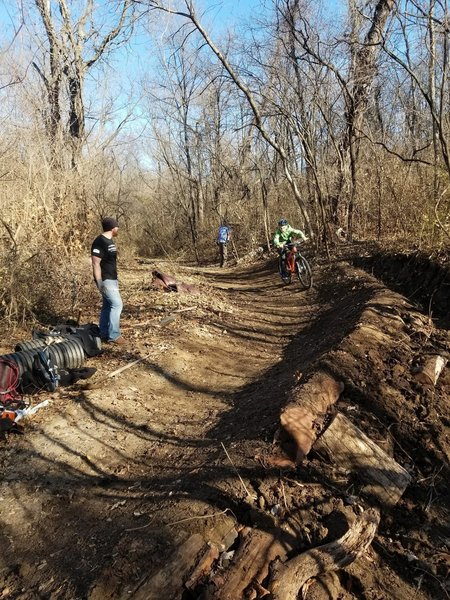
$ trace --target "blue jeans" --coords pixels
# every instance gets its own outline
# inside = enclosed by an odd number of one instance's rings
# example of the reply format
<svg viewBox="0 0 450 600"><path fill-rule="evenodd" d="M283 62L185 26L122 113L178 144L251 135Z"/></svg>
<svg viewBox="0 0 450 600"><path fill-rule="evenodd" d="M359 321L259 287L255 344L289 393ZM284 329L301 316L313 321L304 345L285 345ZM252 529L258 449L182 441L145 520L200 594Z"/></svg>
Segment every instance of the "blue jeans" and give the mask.
<svg viewBox="0 0 450 600"><path fill-rule="evenodd" d="M102 288L102 294L103 302L100 314L100 318L99 325L101 338L109 340L114 340L120 337L120 316L122 311L123 305L119 290L118 280L110 280L108 279L103 281Z"/></svg>

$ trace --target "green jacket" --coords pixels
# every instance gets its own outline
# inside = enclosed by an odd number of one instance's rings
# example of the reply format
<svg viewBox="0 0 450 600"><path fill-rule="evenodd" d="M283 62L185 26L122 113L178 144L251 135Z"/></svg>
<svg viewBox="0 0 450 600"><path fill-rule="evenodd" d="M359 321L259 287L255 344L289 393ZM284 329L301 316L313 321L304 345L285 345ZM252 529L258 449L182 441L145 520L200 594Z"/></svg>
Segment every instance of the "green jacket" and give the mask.
<svg viewBox="0 0 450 600"><path fill-rule="evenodd" d="M288 225L286 230L282 233L281 228L277 228L274 235L273 241L274 247L280 247L287 243L295 236L299 236L303 240L307 240L305 235L300 229L295 229L289 225Z"/></svg>

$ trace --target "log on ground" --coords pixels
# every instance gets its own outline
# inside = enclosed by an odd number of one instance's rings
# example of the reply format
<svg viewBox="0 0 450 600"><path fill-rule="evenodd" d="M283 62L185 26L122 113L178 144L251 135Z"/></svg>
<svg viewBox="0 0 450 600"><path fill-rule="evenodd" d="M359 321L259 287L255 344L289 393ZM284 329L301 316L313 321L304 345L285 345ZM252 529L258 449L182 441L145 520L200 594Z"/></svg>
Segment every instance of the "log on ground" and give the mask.
<svg viewBox="0 0 450 600"><path fill-rule="evenodd" d="M283 428L295 441L297 448L296 462L300 463L309 452L314 443L321 428L321 424L328 410L336 401L343 390L344 385L325 372L319 371L312 376L310 380L305 383L295 387L291 393L291 398L280 417L280 421Z"/></svg>
<svg viewBox="0 0 450 600"><path fill-rule="evenodd" d="M379 512L375 509L371 508L360 515L346 533L340 538L332 542L307 551L283 564L277 564L273 570L269 587L273 600L297 600L299 592L303 585L311 578L330 571L335 571L350 564L370 546L379 524Z"/></svg>
<svg viewBox="0 0 450 600"><path fill-rule="evenodd" d="M268 575L270 563L277 558L285 559L288 553L296 547L296 538L280 529L275 529L271 531L254 530L247 527L240 532L240 543L232 562L227 571L218 574L212 579L212 583L204 600L238 600L245 597L254 585L258 586Z"/></svg>
<svg viewBox="0 0 450 600"><path fill-rule="evenodd" d="M366 495L375 500L384 507L391 507L397 503L412 478L408 472L389 456L375 443L349 420L343 415L338 412L333 421L317 441L314 448L321 452L325 452L335 464L354 473L363 481L369 482L361 491Z"/></svg>
<svg viewBox="0 0 450 600"><path fill-rule="evenodd" d="M208 567L219 553L228 548L237 536L234 519L227 516L221 516L217 524L204 535L197 533L190 536L175 549L170 559L158 572L142 581L134 591L123 596L122 600L129 598L136 600L178 600L183 597L187 584L191 589L199 583L201 577L208 572Z"/></svg>

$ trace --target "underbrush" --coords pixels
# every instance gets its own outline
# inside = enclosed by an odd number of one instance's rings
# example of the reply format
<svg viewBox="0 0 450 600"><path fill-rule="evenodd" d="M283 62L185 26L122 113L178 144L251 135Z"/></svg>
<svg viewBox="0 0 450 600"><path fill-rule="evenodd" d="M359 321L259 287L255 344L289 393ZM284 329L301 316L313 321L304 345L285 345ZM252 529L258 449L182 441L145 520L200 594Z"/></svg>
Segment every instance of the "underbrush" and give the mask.
<svg viewBox="0 0 450 600"><path fill-rule="evenodd" d="M67 249L50 248L44 246L30 256L11 251L5 258L0 266L0 318L10 324L24 323L29 321L50 324L64 320L77 318L83 304L94 299L96 291L92 283L92 273L89 257L77 255L69 255Z"/></svg>

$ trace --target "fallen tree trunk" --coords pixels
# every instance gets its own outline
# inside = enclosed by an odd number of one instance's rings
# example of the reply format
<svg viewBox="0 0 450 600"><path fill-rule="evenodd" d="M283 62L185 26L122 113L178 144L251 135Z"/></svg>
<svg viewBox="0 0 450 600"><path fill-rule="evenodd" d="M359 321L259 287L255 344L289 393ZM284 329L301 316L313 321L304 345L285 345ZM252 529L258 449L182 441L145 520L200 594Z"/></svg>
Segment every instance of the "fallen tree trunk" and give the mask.
<svg viewBox="0 0 450 600"><path fill-rule="evenodd" d="M220 553L229 547L237 536L234 519L227 516L221 516L217 524L203 535L197 533L190 536L176 547L171 557L158 572L149 577L145 577L134 591L127 590L121 597L122 600L130 598L134 600L178 600L182 597L187 585L188 589L193 589L209 571L210 566Z"/></svg>
<svg viewBox="0 0 450 600"><path fill-rule="evenodd" d="M316 372L308 382L295 388L291 394L291 400L284 409L280 417L280 421L283 428L296 442L297 450L296 463L300 463L309 452L315 441L320 430L320 425L330 406L334 404L343 390L344 385L325 372Z"/></svg>
<svg viewBox="0 0 450 600"><path fill-rule="evenodd" d="M348 531L342 537L337 540L310 550L294 558L283 564L276 565L273 570L269 587L273 600L297 600L300 588L311 578L323 573L337 570L350 564L368 548L372 541L377 529L380 517L378 511L374 509L369 509L358 517Z"/></svg>
<svg viewBox="0 0 450 600"><path fill-rule="evenodd" d="M254 530L246 527L240 534L241 538L240 543L233 560L232 564L227 571L217 574L212 580L213 586L205 596L205 600L237 600L248 596L244 595L249 587L260 584L268 575L270 563L277 558L285 559L288 552L294 549L297 539L280 529L269 531Z"/></svg>
<svg viewBox="0 0 450 600"><path fill-rule="evenodd" d="M342 414L338 413L330 425L317 441L314 447L320 452L324 452L331 457L333 463L353 472L364 481L369 482L361 491L366 495L375 499L380 505L390 507L397 503L412 478L408 472L389 456L375 443Z"/></svg>
<svg viewBox="0 0 450 600"><path fill-rule="evenodd" d="M182 544L177 548L171 558L160 571L150 578L145 580L133 594L128 593L128 598L133 598L133 600L160 600L164 598L168 600L174 600L182 596L184 584L184 579L187 573L202 555L205 546L205 542L201 534L193 534ZM121 598L126 598L124 594Z"/></svg>

